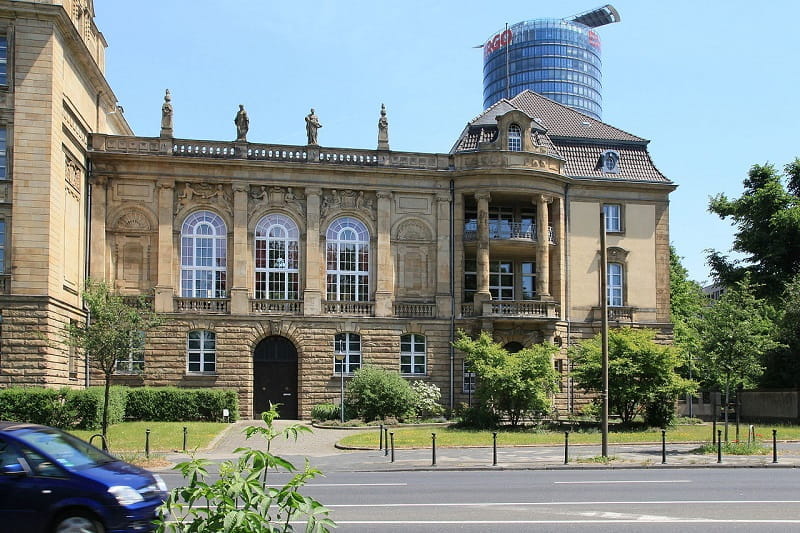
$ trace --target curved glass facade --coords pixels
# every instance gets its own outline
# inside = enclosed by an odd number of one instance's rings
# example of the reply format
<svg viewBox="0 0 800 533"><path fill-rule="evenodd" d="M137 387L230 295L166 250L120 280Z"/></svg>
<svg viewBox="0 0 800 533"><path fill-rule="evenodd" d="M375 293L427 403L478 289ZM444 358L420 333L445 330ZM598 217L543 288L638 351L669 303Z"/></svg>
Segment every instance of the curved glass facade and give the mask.
<svg viewBox="0 0 800 533"><path fill-rule="evenodd" d="M557 19L541 19L518 23L493 35L484 46L484 109L504 98L510 98L523 91L529 89L600 120L602 112L600 38L592 28L572 21Z"/></svg>

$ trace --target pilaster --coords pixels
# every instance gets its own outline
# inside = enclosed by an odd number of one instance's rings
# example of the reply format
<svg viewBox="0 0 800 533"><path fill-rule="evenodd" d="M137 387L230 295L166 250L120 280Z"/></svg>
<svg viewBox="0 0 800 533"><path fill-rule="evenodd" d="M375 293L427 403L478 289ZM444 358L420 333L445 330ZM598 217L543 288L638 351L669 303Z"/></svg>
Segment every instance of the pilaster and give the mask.
<svg viewBox="0 0 800 533"><path fill-rule="evenodd" d="M235 184L233 188L234 196L233 217L234 221L233 234L233 252L234 258L230 293L231 313L235 315L249 314L247 279L247 264L249 256L247 252L247 220L248 186L244 184Z"/></svg>
<svg viewBox="0 0 800 533"><path fill-rule="evenodd" d="M377 191L377 277L375 299L375 315L379 317L391 316L393 295L394 279L393 263L392 259L390 230L391 220L391 205L392 193L388 191Z"/></svg>
<svg viewBox="0 0 800 533"><path fill-rule="evenodd" d="M157 182L158 198L158 252L157 283L155 289L154 311L159 312L173 312L173 306L174 288L172 276L172 260L174 252L173 239L173 215L174 193L175 183L171 181L161 181Z"/></svg>
<svg viewBox="0 0 800 533"><path fill-rule="evenodd" d="M103 176L98 176L93 178L91 183L92 193L91 216L91 226L92 230L90 248L91 258L90 273L90 277L97 281L108 281L106 268L108 264L106 236L107 194L107 178Z"/></svg>
<svg viewBox="0 0 800 533"><path fill-rule="evenodd" d="M450 233L450 205L451 199L449 194L440 194L436 196L437 206L437 263L436 286L436 295L437 317L442 318L450 317L451 311L450 278L451 274L450 247L451 238Z"/></svg>
<svg viewBox="0 0 800 533"><path fill-rule="evenodd" d="M537 269L536 284L537 296L541 299L550 299L550 266L549 221L548 204L552 202L552 198L541 194L534 199L537 205L536 217L537 215L537 256L536 271Z"/></svg>
<svg viewBox="0 0 800 533"><path fill-rule="evenodd" d="M306 204L306 258L305 287L303 295L303 309L306 316L320 315L322 311L321 296L322 279L320 241L320 205L322 192L320 188L305 188Z"/></svg>
<svg viewBox="0 0 800 533"><path fill-rule="evenodd" d="M479 192L474 195L477 201L477 247L476 266L477 290L474 299L475 310L481 309L483 302L491 300L491 295L489 287L489 202L491 197L488 192Z"/></svg>

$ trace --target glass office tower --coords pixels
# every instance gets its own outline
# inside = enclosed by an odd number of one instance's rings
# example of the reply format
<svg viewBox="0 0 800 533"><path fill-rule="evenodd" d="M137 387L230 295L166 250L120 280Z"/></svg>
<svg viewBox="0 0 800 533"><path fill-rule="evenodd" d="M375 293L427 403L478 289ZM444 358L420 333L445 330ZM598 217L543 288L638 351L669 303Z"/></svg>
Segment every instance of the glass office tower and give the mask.
<svg viewBox="0 0 800 533"><path fill-rule="evenodd" d="M613 6L607 6L575 16L570 19L540 19L521 22L497 31L484 45L484 109L503 98L510 98L523 91L529 89L599 120L602 113L601 78L601 42L593 28L621 20Z"/></svg>

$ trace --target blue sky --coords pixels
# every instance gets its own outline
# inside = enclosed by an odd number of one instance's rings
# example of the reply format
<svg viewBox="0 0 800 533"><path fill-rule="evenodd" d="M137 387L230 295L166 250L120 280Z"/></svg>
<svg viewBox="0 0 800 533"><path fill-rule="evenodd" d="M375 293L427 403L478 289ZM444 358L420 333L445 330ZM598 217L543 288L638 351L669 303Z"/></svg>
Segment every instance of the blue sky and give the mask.
<svg viewBox="0 0 800 533"><path fill-rule="evenodd" d="M305 145L304 117L313 106L323 126L318 135L321 146L375 148L380 105L387 105L392 150L447 153L466 123L482 111L482 50L474 48L506 25L535 18L562 18L603 5L603 0L525 2L334 0L295 2L259 0L95 0L96 22L108 42L106 74L136 135L157 136L160 128L160 109L166 87L172 92L176 138L234 140L237 105L244 104L250 117L250 142ZM742 0L612 0L623 21L599 29L603 50L603 121L651 141L649 148L656 166L680 187L671 196L671 238L694 280L709 280L704 249L729 250L733 231L730 224L707 212L708 198L718 192L738 197L750 165L769 162L781 167L800 155L800 45L796 23L800 18L800 2L793 0L746 1Z"/></svg>

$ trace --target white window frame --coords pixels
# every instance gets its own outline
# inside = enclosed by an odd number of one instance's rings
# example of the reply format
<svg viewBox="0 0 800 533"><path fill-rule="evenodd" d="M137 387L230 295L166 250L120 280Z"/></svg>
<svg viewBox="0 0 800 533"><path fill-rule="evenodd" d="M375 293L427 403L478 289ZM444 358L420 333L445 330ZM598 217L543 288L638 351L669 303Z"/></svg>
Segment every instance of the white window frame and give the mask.
<svg viewBox="0 0 800 533"><path fill-rule="evenodd" d="M298 225L290 217L280 214L270 214L263 217L256 225L254 236L254 267L255 275L254 286L256 299L283 300L299 300L299 261L300 253Z"/></svg>
<svg viewBox="0 0 800 533"><path fill-rule="evenodd" d="M362 366L361 347L361 336L355 333L347 332L336 334L334 338L334 375L341 375L343 365L345 375L351 375ZM343 355L344 357L341 362L336 359L336 355Z"/></svg>
<svg viewBox="0 0 800 533"><path fill-rule="evenodd" d="M462 363L462 392L465 393L474 394L476 390L476 375L474 371L471 371L469 365L465 359Z"/></svg>
<svg viewBox="0 0 800 533"><path fill-rule="evenodd" d="M132 375L143 374L145 366L145 331L137 331L132 333L127 354L123 358L119 358L116 363L115 374Z"/></svg>
<svg viewBox="0 0 800 533"><path fill-rule="evenodd" d="M524 261L520 263L520 291L522 300L535 300L537 295L536 290L536 281L537 277L536 268L536 261ZM525 281L530 279L530 285L532 289L530 294L526 294L525 287Z"/></svg>
<svg viewBox="0 0 800 533"><path fill-rule="evenodd" d="M199 329L189 331L187 335L187 373L216 373L216 333L210 330Z"/></svg>
<svg viewBox="0 0 800 533"><path fill-rule="evenodd" d="M611 233L619 233L623 231L622 220L622 208L621 204L604 204L603 209L605 216L605 220L606 232Z"/></svg>
<svg viewBox="0 0 800 533"><path fill-rule="evenodd" d="M8 179L8 149L7 151L8 129L3 125L0 129L0 180L4 180Z"/></svg>
<svg viewBox="0 0 800 533"><path fill-rule="evenodd" d="M209 211L198 211L189 215L183 223L181 233L181 296L187 298L227 298L227 231L225 223L219 215Z"/></svg>
<svg viewBox="0 0 800 533"><path fill-rule="evenodd" d="M351 217L342 217L333 221L326 232L326 297L328 301L369 301L369 289L370 237L366 226L360 221Z"/></svg>
<svg viewBox="0 0 800 533"><path fill-rule="evenodd" d="M612 262L607 263L607 289L608 307L620 307L624 305L624 266L622 263Z"/></svg>
<svg viewBox="0 0 800 533"><path fill-rule="evenodd" d="M491 295L493 301L514 300L515 289L514 286L514 263L510 260L491 260L489 267L489 288ZM503 266L508 266L508 271L503 271Z"/></svg>
<svg viewBox="0 0 800 533"><path fill-rule="evenodd" d="M8 35L0 35L0 86L9 86L8 71Z"/></svg>
<svg viewBox="0 0 800 533"><path fill-rule="evenodd" d="M508 150L517 152L522 151L522 130L518 124L513 123L509 125L507 134L508 136Z"/></svg>
<svg viewBox="0 0 800 533"><path fill-rule="evenodd" d="M410 375L426 375L427 371L427 359L426 355L427 347L426 338L424 335L412 333L401 335L400 342L400 370L401 374Z"/></svg>

